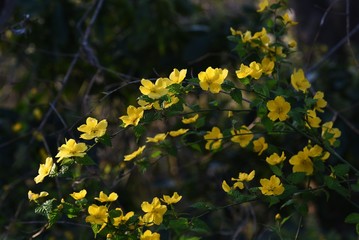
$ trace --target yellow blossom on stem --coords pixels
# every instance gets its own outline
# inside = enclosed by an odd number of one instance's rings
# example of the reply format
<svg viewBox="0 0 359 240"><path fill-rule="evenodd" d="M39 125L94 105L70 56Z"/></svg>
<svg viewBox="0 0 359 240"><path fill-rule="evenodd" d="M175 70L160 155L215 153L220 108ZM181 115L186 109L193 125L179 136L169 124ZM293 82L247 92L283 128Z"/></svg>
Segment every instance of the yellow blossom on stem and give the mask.
<svg viewBox="0 0 359 240"><path fill-rule="evenodd" d="M120 225L125 224L133 215L134 217L134 213L135 212L131 211L124 215L124 214L121 208L116 208L115 210L120 212L120 216L118 217L114 217L113 220L113 225L116 227Z"/></svg>
<svg viewBox="0 0 359 240"><path fill-rule="evenodd" d="M280 180L277 176L273 175L269 178L271 179L260 179L260 183L262 187L259 187L263 195L271 196L275 196L280 195L284 192L285 189Z"/></svg>
<svg viewBox="0 0 359 240"><path fill-rule="evenodd" d="M267 75L271 75L273 71L275 65L274 61L273 61L269 58L265 57L264 59L263 57L261 64L262 72Z"/></svg>
<svg viewBox="0 0 359 240"><path fill-rule="evenodd" d="M144 113L144 109L141 107L139 107L137 108L131 105L127 107L127 115L121 116L120 118L123 122L125 124L124 127L131 125L137 126L139 122L142 118Z"/></svg>
<svg viewBox="0 0 359 240"><path fill-rule="evenodd" d="M264 137L260 137L260 138L253 141L253 151L258 153L258 156L260 156L263 152L264 151L268 148L268 144L265 142L265 138Z"/></svg>
<svg viewBox="0 0 359 240"><path fill-rule="evenodd" d="M169 78L171 82L171 84L179 84L183 81L186 76L187 72L187 69L183 69L179 71L179 70L175 68L170 75Z"/></svg>
<svg viewBox="0 0 359 240"><path fill-rule="evenodd" d="M73 139L69 139L71 140L66 140L66 143L62 145L58 148L59 151L55 157L60 159L57 160L57 162L59 162L65 158L78 157L84 157L86 153L85 152L87 149L87 147L85 143L75 143L77 142Z"/></svg>
<svg viewBox="0 0 359 240"><path fill-rule="evenodd" d="M133 159L142 154L144 149L145 149L146 146L145 145L141 147L140 147L135 151L130 154L124 156L124 161L129 161Z"/></svg>
<svg viewBox="0 0 359 240"><path fill-rule="evenodd" d="M157 101L153 103L153 107L157 110L160 110L168 108L175 104L179 102L179 98L177 96L173 95L172 94L168 100L166 100L162 101L161 104Z"/></svg>
<svg viewBox="0 0 359 240"><path fill-rule="evenodd" d="M307 78L305 77L304 72L302 69L299 69L298 71L295 69L291 76L291 83L293 87L296 91L301 91L304 93L306 93L307 89L310 88L311 85Z"/></svg>
<svg viewBox="0 0 359 240"><path fill-rule="evenodd" d="M199 116L200 115L196 114L192 117L188 118L182 118L182 123L186 124L190 124L196 122Z"/></svg>
<svg viewBox="0 0 359 240"><path fill-rule="evenodd" d="M182 129L179 129L175 131L170 131L169 134L170 136L175 137L182 135L189 131L189 129L185 129L181 128Z"/></svg>
<svg viewBox="0 0 359 240"><path fill-rule="evenodd" d="M227 193L232 189L227 183L225 180L223 180L222 185L222 189Z"/></svg>
<svg viewBox="0 0 359 240"><path fill-rule="evenodd" d="M323 107L324 109L327 105L327 101L325 100L324 99L324 93L320 91L317 91L314 96L313 99L317 100L316 101L316 105L315 103L314 109L319 112L324 112Z"/></svg>
<svg viewBox="0 0 359 240"><path fill-rule="evenodd" d="M142 235L141 233L140 240L160 240L160 234L155 232L153 234L150 230L146 230Z"/></svg>
<svg viewBox="0 0 359 240"><path fill-rule="evenodd" d="M148 110L152 109L152 108L154 104L155 103L150 103L144 100L140 99L137 101L137 102L143 110Z"/></svg>
<svg viewBox="0 0 359 240"><path fill-rule="evenodd" d="M269 4L268 0L261 0L258 4L258 8L257 12L263 12L267 7L268 9Z"/></svg>
<svg viewBox="0 0 359 240"><path fill-rule="evenodd" d="M167 133L160 133L158 134L157 134L153 137L147 137L146 143L147 142L151 142L156 143L164 141L167 136Z"/></svg>
<svg viewBox="0 0 359 240"><path fill-rule="evenodd" d="M207 131L207 134L204 135L204 138L207 142L205 146L205 149L210 150L215 150L220 148L221 147L221 143L222 141L223 135L218 127L213 127L211 131Z"/></svg>
<svg viewBox="0 0 359 240"><path fill-rule="evenodd" d="M238 176L238 178L233 178L230 180L234 181L238 181L242 182L246 181L247 182L252 181L255 176L255 170L252 170L249 174L244 172L240 172Z"/></svg>
<svg viewBox="0 0 359 240"><path fill-rule="evenodd" d="M282 96L278 96L273 100L268 101L266 105L268 110L269 110L268 117L270 119L275 122L278 118L281 121L285 121L288 117L289 119L288 112L290 111L291 107L289 103L285 101L285 100Z"/></svg>
<svg viewBox="0 0 359 240"><path fill-rule="evenodd" d="M95 197L94 199L99 201L103 203L104 202L112 202L117 200L118 196L118 194L114 192L112 192L109 196L102 191L101 191L99 195L99 197Z"/></svg>
<svg viewBox="0 0 359 240"><path fill-rule="evenodd" d="M51 157L47 157L44 164L40 164L38 171L38 176L35 177L34 180L36 184L37 184L43 181L44 178L49 175L51 170L53 166L53 159Z"/></svg>
<svg viewBox="0 0 359 240"><path fill-rule="evenodd" d="M143 221L146 223L153 223L157 225L159 225L161 224L163 220L163 216L167 210L167 209L166 205L161 205L159 198L155 197L154 199L153 197L152 203L150 203L146 201L141 204L141 209L146 213L143 217Z"/></svg>
<svg viewBox="0 0 359 240"><path fill-rule="evenodd" d="M80 200L84 198L85 198L85 197L87 193L88 192L84 189L78 192L74 192L71 194L69 195L76 200Z"/></svg>
<svg viewBox="0 0 359 240"><path fill-rule="evenodd" d="M40 192L39 194L35 193L33 193L30 189L28 192L28 199L31 201L35 201L39 198L45 197L49 195L48 192L44 191Z"/></svg>
<svg viewBox="0 0 359 240"><path fill-rule="evenodd" d="M313 172L313 163L308 154L308 152L303 151L299 151L296 155L292 156L289 161L290 164L293 165L293 172L303 172L307 174L305 175L311 175Z"/></svg>
<svg viewBox="0 0 359 240"><path fill-rule="evenodd" d="M240 79L244 78L248 76L252 73L252 69L249 67L243 64L241 64L240 67L240 69L236 71L236 74L239 79Z"/></svg>
<svg viewBox="0 0 359 240"><path fill-rule="evenodd" d="M254 61L252 62L251 62L249 66L252 71L251 71L250 75L255 79L259 79L262 75L262 68L261 64L257 63Z"/></svg>
<svg viewBox="0 0 359 240"><path fill-rule="evenodd" d="M282 163L286 158L286 157L284 153L283 151L280 157L277 153L273 153L273 154L266 158L266 162L271 165L276 165Z"/></svg>
<svg viewBox="0 0 359 240"><path fill-rule="evenodd" d="M96 224L100 225L104 224L108 222L108 215L109 217L108 208L105 206L99 206L95 204L93 204L89 206L88 209L89 216L86 217L85 221L90 223L91 224Z"/></svg>
<svg viewBox="0 0 359 240"><path fill-rule="evenodd" d="M170 205L178 202L182 199L182 195L181 197L177 192L174 192L172 196L173 197L171 197L167 195L163 195L163 198L161 200L168 205Z"/></svg>
<svg viewBox="0 0 359 240"><path fill-rule="evenodd" d="M97 119L90 117L88 117L86 121L86 124L84 124L78 127L77 130L84 133L80 135L80 138L87 140L90 140L97 137L102 137L106 132L107 127L108 125L107 120L101 120L99 123Z"/></svg>
<svg viewBox="0 0 359 240"><path fill-rule="evenodd" d="M334 145L335 141L341 136L341 131L337 128L333 128L333 122L331 121L329 122L327 122L322 125L322 137L329 141L330 145Z"/></svg>
<svg viewBox="0 0 359 240"><path fill-rule="evenodd" d="M282 16L284 24L287 25L287 24L291 26L293 26L299 23L294 21L293 21L289 15L288 12L286 13Z"/></svg>
<svg viewBox="0 0 359 240"><path fill-rule="evenodd" d="M213 69L212 67L208 67L204 73L203 71L198 74L199 83L202 90L208 91L208 90L213 93L219 93L221 90L221 85L224 81L228 74L228 70L226 69L217 68Z"/></svg>
<svg viewBox="0 0 359 240"><path fill-rule="evenodd" d="M313 110L307 110L306 117L305 115L306 119L306 126L309 127L315 128L319 128L320 126L321 119L318 117L317 116L315 111Z"/></svg>
<svg viewBox="0 0 359 240"><path fill-rule="evenodd" d="M155 83L153 83L149 80L145 79L142 79L141 82L142 86L139 88L142 94L147 96L153 99L157 99L167 94L168 93L168 89L166 89L169 83L169 79L163 78L158 78Z"/></svg>
<svg viewBox="0 0 359 240"><path fill-rule="evenodd" d="M241 126L240 130L233 129L232 128L231 133L233 137L231 139L232 142L239 143L242 148L243 146L243 148L247 146L253 138L254 136L252 132L247 128L249 127L242 125L244 126Z"/></svg>

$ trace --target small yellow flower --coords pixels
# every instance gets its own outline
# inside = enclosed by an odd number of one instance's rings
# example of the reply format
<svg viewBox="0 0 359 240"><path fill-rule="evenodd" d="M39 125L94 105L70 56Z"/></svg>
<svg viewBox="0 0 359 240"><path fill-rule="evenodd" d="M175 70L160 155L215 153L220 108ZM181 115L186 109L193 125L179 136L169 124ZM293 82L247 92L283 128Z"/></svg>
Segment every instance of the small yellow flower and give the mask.
<svg viewBox="0 0 359 240"><path fill-rule="evenodd" d="M297 72L296 68L291 76L291 83L293 87L296 91L301 91L304 93L306 93L307 89L310 88L311 85L307 78L305 77L304 72L302 69L299 69Z"/></svg>
<svg viewBox="0 0 359 240"><path fill-rule="evenodd" d="M169 134L170 136L175 137L182 135L189 131L189 129L185 129L181 128L182 129L179 129L175 131L170 131Z"/></svg>
<svg viewBox="0 0 359 240"><path fill-rule="evenodd" d="M227 193L232 189L227 183L225 180L223 180L222 185L222 189Z"/></svg>
<svg viewBox="0 0 359 240"><path fill-rule="evenodd" d="M262 69L261 64L257 63L254 61L252 62L251 62L249 66L247 66L243 64L241 64L240 69L236 71L236 74L239 79L245 78L246 77L250 75L251 77L255 79L259 79L261 77L262 73Z"/></svg>
<svg viewBox="0 0 359 240"><path fill-rule="evenodd" d="M219 93L221 90L221 85L224 81L228 74L228 70L226 69L217 68L213 69L212 67L208 67L204 73L203 71L198 74L198 78L200 82L200 86L203 90L208 91L208 90L213 93Z"/></svg>
<svg viewBox="0 0 359 240"><path fill-rule="evenodd" d="M113 224L115 227L126 223L133 215L134 217L134 213L135 212L131 211L124 215L122 209L120 208L116 208L115 210L119 211L121 215L118 217L113 218Z"/></svg>
<svg viewBox="0 0 359 240"><path fill-rule="evenodd" d="M123 126L126 127L132 125L137 126L139 122L142 118L144 113L144 109L141 107L139 107L137 108L131 105L127 107L127 115L120 117L120 121L121 119L125 125Z"/></svg>
<svg viewBox="0 0 359 240"><path fill-rule="evenodd" d="M23 124L19 122L16 122L16 123L12 125L12 131L15 132L20 132L23 128Z"/></svg>
<svg viewBox="0 0 359 240"><path fill-rule="evenodd" d="M153 105L153 103L146 102L145 100L139 99L137 102L143 110L148 110L152 109Z"/></svg>
<svg viewBox="0 0 359 240"><path fill-rule="evenodd" d="M274 61L271 61L271 59L266 57L264 58L263 58L261 63L262 71L263 73L267 75L271 75L273 71L275 65Z"/></svg>
<svg viewBox="0 0 359 240"><path fill-rule="evenodd" d="M291 26L298 24L298 22L293 21L289 15L288 12L286 13L281 17L283 17L283 21L286 26L287 24Z"/></svg>
<svg viewBox="0 0 359 240"><path fill-rule="evenodd" d="M320 126L321 119L318 117L317 116L315 111L313 110L307 110L306 117L306 126L309 127L315 128L319 128Z"/></svg>
<svg viewBox="0 0 359 240"><path fill-rule="evenodd" d="M258 8L257 12L263 12L267 7L268 9L269 4L268 0L261 0L258 4Z"/></svg>
<svg viewBox="0 0 359 240"><path fill-rule="evenodd" d="M170 75L169 78L172 84L179 84L183 81L186 76L187 72L187 69L183 69L179 71L179 70L175 68Z"/></svg>
<svg viewBox="0 0 359 240"><path fill-rule="evenodd" d="M292 39L293 40L289 40L288 43L288 47L291 48L296 48L297 46L297 42L296 41Z"/></svg>
<svg viewBox="0 0 359 240"><path fill-rule="evenodd" d="M334 144L337 138L339 138L341 135L341 131L337 128L333 128L333 122L331 121L329 122L327 122L322 125L322 137L327 137L327 139L331 145L335 145ZM328 134L331 136L326 136Z"/></svg>
<svg viewBox="0 0 359 240"><path fill-rule="evenodd" d="M282 218L280 214L278 212L275 216L275 220L278 221L280 221Z"/></svg>
<svg viewBox="0 0 359 240"><path fill-rule="evenodd" d="M112 192L109 196L102 191L101 191L99 195L99 197L95 197L94 199L99 201L103 203L104 202L112 202L117 200L118 196L118 194L114 192Z"/></svg>
<svg viewBox="0 0 359 240"><path fill-rule="evenodd" d="M173 95L172 94L168 100L166 100L162 101L160 106L159 100L153 103L153 107L157 110L159 110L166 109L179 102L179 98L177 96Z"/></svg>
<svg viewBox="0 0 359 240"><path fill-rule="evenodd" d="M192 117L188 118L182 118L182 123L186 124L190 124L196 122L199 116L200 115L196 114Z"/></svg>
<svg viewBox="0 0 359 240"><path fill-rule="evenodd" d="M109 217L108 208L105 206L99 206L95 204L92 204L92 205L88 207L88 210L89 216L86 217L85 221L90 223L91 224L96 224L100 225L104 224L108 222L108 215Z"/></svg>
<svg viewBox="0 0 359 240"><path fill-rule="evenodd" d="M51 170L53 166L53 159L51 157L47 157L44 164L40 164L38 171L38 176L35 177L34 180L36 184L37 184L43 181L44 178L49 175Z"/></svg>
<svg viewBox="0 0 359 240"><path fill-rule="evenodd" d="M313 163L309 156L307 152L303 151L299 151L296 155L292 156L289 161L290 164L293 165L293 172L303 172L307 174L305 175L311 175L313 172Z"/></svg>
<svg viewBox="0 0 359 240"><path fill-rule="evenodd" d="M168 93L168 89L166 89L169 83L169 79L164 78L160 78L156 80L155 84L153 84L150 80L144 79L141 80L142 87L141 85L140 88L139 88L142 94L146 95L151 98L154 99L158 99Z"/></svg>
<svg viewBox="0 0 359 240"><path fill-rule="evenodd" d="M252 132L247 128L249 127L242 125L244 126L241 126L240 130L233 129L232 128L231 133L233 137L231 137L231 141L237 143L239 143L242 148L243 146L243 148L247 146L253 138L254 136Z"/></svg>
<svg viewBox="0 0 359 240"><path fill-rule="evenodd" d="M285 160L286 158L285 154L284 153L283 151L280 157L277 153L274 153L268 157L266 158L266 162L271 165L275 165L279 164Z"/></svg>
<svg viewBox="0 0 359 240"><path fill-rule="evenodd" d="M155 232L153 234L150 230L146 230L142 235L141 233L140 240L160 240L160 234Z"/></svg>
<svg viewBox="0 0 359 240"><path fill-rule="evenodd" d="M218 127L213 127L211 131L207 131L207 133L208 134L204 135L204 138L207 142L205 146L206 149L209 150L215 150L220 148L223 136L223 135Z"/></svg>
<svg viewBox="0 0 359 240"><path fill-rule="evenodd" d="M141 204L141 206L142 210L146 213L143 217L143 221L146 223L153 223L157 225L159 225L161 224L163 220L163 216L167 210L167 209L166 205L161 205L159 198L155 197L154 199L153 197L152 203L150 203L146 201Z"/></svg>
<svg viewBox="0 0 359 240"><path fill-rule="evenodd" d="M177 194L179 193L175 192L174 193L172 196L173 197L171 197L167 195L163 195L163 199L161 199L162 201L168 205L169 205L179 202L182 198L183 197Z"/></svg>
<svg viewBox="0 0 359 240"><path fill-rule="evenodd" d="M324 109L327 105L327 101L324 100L324 93L320 91L317 91L314 96L313 99L317 100L316 101L316 105L315 103L314 109L319 112L324 112L323 107Z"/></svg>
<svg viewBox="0 0 359 240"><path fill-rule="evenodd" d="M145 145L143 146L138 148L137 150L130 154L124 156L124 161L129 161L133 159L142 154L142 153L146 146Z"/></svg>
<svg viewBox="0 0 359 240"><path fill-rule="evenodd" d="M233 181L238 181L242 182L246 181L247 182L252 181L255 176L255 170L253 170L248 174L249 173L240 172L237 179L235 178L230 179Z"/></svg>
<svg viewBox="0 0 359 240"><path fill-rule="evenodd" d="M284 191L285 190L280 180L277 176L273 175L269 178L271 179L260 179L260 183L262 186L263 187L259 187L263 195L272 196L274 196L281 195Z"/></svg>
<svg viewBox="0 0 359 240"><path fill-rule="evenodd" d="M254 152L258 152L258 156L260 156L263 152L264 151L268 148L268 144L265 142L265 138L264 137L260 137L260 138L253 141L253 150Z"/></svg>
<svg viewBox="0 0 359 240"><path fill-rule="evenodd" d="M39 198L45 197L49 195L48 192L43 191L41 192L39 193L41 194L33 193L30 189L28 192L28 199L31 201L35 201Z"/></svg>
<svg viewBox="0 0 359 240"><path fill-rule="evenodd" d="M58 148L59 151L55 157L60 159L57 160L57 162L59 162L65 158L78 157L84 157L86 153L85 152L87 149L87 147L85 143L75 143L77 142L73 139L69 139L71 140L66 140L66 143L62 145Z"/></svg>
<svg viewBox="0 0 359 240"><path fill-rule="evenodd" d="M281 121L285 121L288 117L289 119L288 112L290 111L291 107L289 103L285 101L285 100L282 96L278 96L273 100L268 101L266 105L269 111L268 115L267 115L270 120L275 121L278 119Z"/></svg>
<svg viewBox="0 0 359 240"><path fill-rule="evenodd" d="M159 133L161 134L157 134L153 137L147 137L147 138L146 142L150 142L157 143L163 141L164 141L167 136L167 133Z"/></svg>
<svg viewBox="0 0 359 240"><path fill-rule="evenodd" d="M86 140L90 140L94 138L103 136L106 132L107 126L108 125L107 120L101 120L99 123L97 119L90 117L88 117L86 121L86 124L84 124L78 127L77 130L84 133L79 137Z"/></svg>
<svg viewBox="0 0 359 240"><path fill-rule="evenodd" d="M69 195L76 200L80 200L84 198L85 198L85 197L87 193L88 192L84 189L78 192L74 192L71 194Z"/></svg>

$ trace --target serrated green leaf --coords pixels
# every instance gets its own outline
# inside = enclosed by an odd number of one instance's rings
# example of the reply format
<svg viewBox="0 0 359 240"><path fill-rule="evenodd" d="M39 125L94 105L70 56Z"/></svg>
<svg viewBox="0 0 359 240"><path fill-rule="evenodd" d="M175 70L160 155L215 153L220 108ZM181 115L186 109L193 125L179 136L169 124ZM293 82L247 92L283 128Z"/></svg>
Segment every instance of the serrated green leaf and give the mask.
<svg viewBox="0 0 359 240"><path fill-rule="evenodd" d="M230 95L234 101L238 103L238 104L242 104L242 91L239 89L233 89L230 93Z"/></svg>
<svg viewBox="0 0 359 240"><path fill-rule="evenodd" d="M104 145L107 146L111 147L112 145L111 138L108 134L104 134L104 135L97 139L97 141L98 141Z"/></svg>
<svg viewBox="0 0 359 240"><path fill-rule="evenodd" d="M138 140L146 130L144 126L140 125L138 125L133 128L136 139Z"/></svg>
<svg viewBox="0 0 359 240"><path fill-rule="evenodd" d="M169 92L176 94L182 93L181 92L183 88L181 84L172 84L170 85L166 88L170 91Z"/></svg>
<svg viewBox="0 0 359 240"><path fill-rule="evenodd" d="M333 169L333 173L334 171L335 176L339 177L343 177L349 173L350 167L348 164L339 164L333 167L332 167Z"/></svg>
<svg viewBox="0 0 359 240"><path fill-rule="evenodd" d="M88 155L83 156L85 157L79 158L81 157L75 158L76 163L86 166L95 165L97 164L93 161L92 157L91 159Z"/></svg>
<svg viewBox="0 0 359 240"><path fill-rule="evenodd" d="M346 224L347 223L358 224L359 222L359 213L353 213L349 214L345 219Z"/></svg>
<svg viewBox="0 0 359 240"><path fill-rule="evenodd" d="M221 86L224 91L228 92L232 90L234 87L235 89L235 86L233 82L231 81L225 80Z"/></svg>

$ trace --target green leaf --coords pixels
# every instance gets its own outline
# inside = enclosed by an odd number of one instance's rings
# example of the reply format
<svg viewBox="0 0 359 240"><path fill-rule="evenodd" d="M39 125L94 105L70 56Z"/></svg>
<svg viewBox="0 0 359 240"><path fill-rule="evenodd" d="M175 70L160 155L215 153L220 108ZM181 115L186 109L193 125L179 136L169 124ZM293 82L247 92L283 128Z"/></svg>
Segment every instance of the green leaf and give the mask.
<svg viewBox="0 0 359 240"><path fill-rule="evenodd" d="M230 93L230 97L231 96L233 100L239 104L242 104L242 92L241 90L236 88L237 89L233 89Z"/></svg>
<svg viewBox="0 0 359 240"><path fill-rule="evenodd" d="M180 236L179 240L199 240L202 238L191 236Z"/></svg>
<svg viewBox="0 0 359 240"><path fill-rule="evenodd" d="M306 176L306 173L302 172L294 172L296 173L291 173L287 178L288 181L293 184L297 184L301 183L305 180Z"/></svg>
<svg viewBox="0 0 359 240"><path fill-rule="evenodd" d="M324 181L328 188L335 191L343 196L347 198L350 194L348 190L349 189L344 188L338 181L338 180L334 178L329 176L325 176L324 179Z"/></svg>
<svg viewBox="0 0 359 240"><path fill-rule="evenodd" d="M182 93L181 92L183 88L181 84L171 84L171 85L166 88L170 91L169 92L176 94Z"/></svg>
<svg viewBox="0 0 359 240"><path fill-rule="evenodd" d="M241 83L245 85L249 85L250 83L250 79L246 77L246 78L239 79Z"/></svg>
<svg viewBox="0 0 359 240"><path fill-rule="evenodd" d="M225 80L221 86L224 91L228 92L232 90L234 87L235 89L235 86L233 82L231 81Z"/></svg>
<svg viewBox="0 0 359 240"><path fill-rule="evenodd" d="M96 164L92 158L91 158L87 155L85 155L85 156L81 158L79 157L75 158L76 163L87 166L93 165L97 165Z"/></svg>
<svg viewBox="0 0 359 240"><path fill-rule="evenodd" d="M215 208L211 203L205 202L199 202L192 204L190 207L200 210L213 210Z"/></svg>
<svg viewBox="0 0 359 240"><path fill-rule="evenodd" d="M275 175L279 177L283 176L282 170L276 165L272 166L274 165L270 165L270 167L272 171Z"/></svg>
<svg viewBox="0 0 359 240"><path fill-rule="evenodd" d="M186 230L189 228L189 224L187 219L185 218L177 218L179 219L171 220L169 223L169 227L175 231L178 232Z"/></svg>
<svg viewBox="0 0 359 240"><path fill-rule="evenodd" d="M200 117L194 124L196 128L200 128L204 126L205 124L206 117Z"/></svg>
<svg viewBox="0 0 359 240"><path fill-rule="evenodd" d="M138 125L133 128L134 129L134 133L136 137L137 141L139 139L146 130L144 126L140 125Z"/></svg>
<svg viewBox="0 0 359 240"><path fill-rule="evenodd" d="M205 222L197 218L193 218L191 222L191 231L202 235L209 234L210 234L211 230Z"/></svg>
<svg viewBox="0 0 359 240"><path fill-rule="evenodd" d="M333 171L337 177L343 177L349 173L350 167L348 164L339 164L333 167L331 167Z"/></svg>
<svg viewBox="0 0 359 240"><path fill-rule="evenodd" d="M112 147L110 146L112 146L111 137L107 134L104 135L97 139L99 142L106 146Z"/></svg>
<svg viewBox="0 0 359 240"><path fill-rule="evenodd" d="M353 213L349 214L345 219L346 224L347 223L358 224L359 222L359 213Z"/></svg>
<svg viewBox="0 0 359 240"><path fill-rule="evenodd" d="M266 130L269 132L271 132L272 131L274 126L274 122L271 120L265 115L263 117L262 115L261 122Z"/></svg>

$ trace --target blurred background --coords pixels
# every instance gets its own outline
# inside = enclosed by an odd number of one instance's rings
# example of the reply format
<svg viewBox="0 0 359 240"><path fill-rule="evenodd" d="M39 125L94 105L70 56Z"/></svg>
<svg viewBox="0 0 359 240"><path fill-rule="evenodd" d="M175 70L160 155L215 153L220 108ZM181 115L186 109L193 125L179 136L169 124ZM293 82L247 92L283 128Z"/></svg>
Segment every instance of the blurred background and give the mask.
<svg viewBox="0 0 359 240"><path fill-rule="evenodd" d="M187 77L195 76L209 66L227 68L233 71L239 67L239 59L233 50L234 46L227 39L231 27L242 30L260 31L262 27L261 15L256 12L256 2L248 0L96 0L54 0L50 1L2 0L0 4L0 239L28 239L41 230L46 222L44 218L34 214L34 208L27 198L28 189L38 192L46 189L61 197L64 192L72 192L84 186L82 181L72 185L65 181L46 181L40 186L35 185L33 179L42 160L49 155L54 156L65 138L78 138L77 128L89 116L108 119L111 131L118 131L119 122L118 117L124 114L127 106L135 103L138 96L138 79L166 76L175 68L188 70ZM359 100L359 2L354 0L295 0L289 1L295 21L299 22L290 34L298 41L298 52L292 59L296 66L305 70L315 90L322 90L329 105L329 111L324 118L336 121L336 126L342 130L341 145L337 152L358 168ZM184 206L203 199L223 206L227 200L219 185L225 177L236 175L240 159L257 157L252 153L243 151L216 156L183 152L158 164L150 171L143 175L140 169L130 171L120 162L127 149L134 149L136 145L131 133L119 133L113 139L114 149L101 148L92 154L97 163L97 167L87 169L88 175L93 179L101 177L101 181L92 181L88 187L118 192L124 209L136 209L143 200L150 200L154 196L176 190L186 197ZM271 234L265 226L273 222L272 215L259 204L237 207L210 215L207 220L213 232L205 239L230 239L239 228L243 229L235 239L268 239ZM354 236L353 226L344 224L344 217L354 210L352 206L331 192L331 197L319 196L318 201L309 206L309 216L304 223L303 239L349 239ZM92 239L91 226L63 220L40 235L39 239ZM288 231L295 231L296 225L288 222ZM166 126L156 125L153 131L163 130ZM221 158L227 158L227 162L220 162ZM257 215L253 216L253 207ZM246 169L252 166L241 166Z"/></svg>

